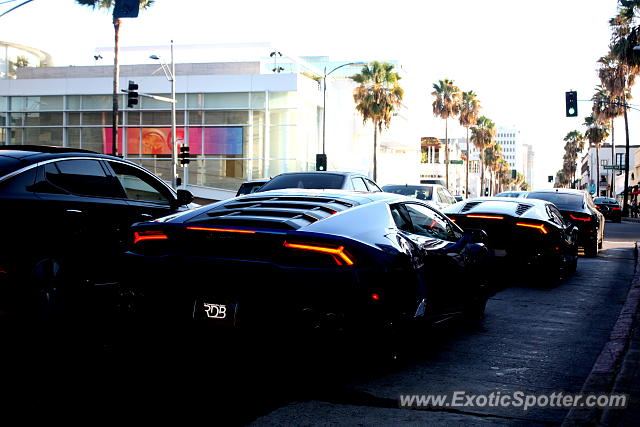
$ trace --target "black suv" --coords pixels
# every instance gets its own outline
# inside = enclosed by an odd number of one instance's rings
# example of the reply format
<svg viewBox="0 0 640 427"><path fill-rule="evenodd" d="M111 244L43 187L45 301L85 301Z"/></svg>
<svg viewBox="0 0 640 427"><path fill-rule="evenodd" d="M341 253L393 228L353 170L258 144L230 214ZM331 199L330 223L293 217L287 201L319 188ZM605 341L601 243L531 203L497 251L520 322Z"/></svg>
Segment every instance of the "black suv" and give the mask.
<svg viewBox="0 0 640 427"><path fill-rule="evenodd" d="M0 317L9 315L48 316L56 311L65 312L72 307L91 307L91 311L97 314L98 305L108 300L104 295L113 295L121 273L117 258L129 240L128 228L132 223L150 220L177 212L193 200L191 193L185 190L175 191L159 178L140 166L119 158L78 149L24 145L20 146L0 146L0 210L4 218L3 243L0 247Z"/></svg>

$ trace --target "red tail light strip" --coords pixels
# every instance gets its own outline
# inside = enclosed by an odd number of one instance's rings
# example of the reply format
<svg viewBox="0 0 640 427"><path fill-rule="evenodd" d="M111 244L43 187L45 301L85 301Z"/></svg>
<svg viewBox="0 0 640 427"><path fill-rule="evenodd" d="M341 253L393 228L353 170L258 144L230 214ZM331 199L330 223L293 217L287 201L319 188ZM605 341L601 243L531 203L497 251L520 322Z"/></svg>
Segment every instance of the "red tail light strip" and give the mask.
<svg viewBox="0 0 640 427"><path fill-rule="evenodd" d="M612 210L621 210L621 208L619 207L613 207Z"/></svg>
<svg viewBox="0 0 640 427"><path fill-rule="evenodd" d="M575 220L579 220L587 222L591 221L591 218L589 217L577 217L571 214L570 213L570 217Z"/></svg>
<svg viewBox="0 0 640 427"><path fill-rule="evenodd" d="M296 249L325 253L333 255L338 265L342 265L340 259L348 265L353 265L354 263L352 259L344 252L344 247L340 246L337 248L333 248L311 245L291 243L285 241L284 246L289 248Z"/></svg>
<svg viewBox="0 0 640 427"><path fill-rule="evenodd" d="M481 215L469 214L466 216L469 218L488 219L493 219L500 220L505 219L503 218L505 217L501 216Z"/></svg>
<svg viewBox="0 0 640 427"><path fill-rule="evenodd" d="M529 228L533 228L537 229L544 234L548 234L548 232L544 226L543 224L536 224L520 223L516 223L517 226L527 227Z"/></svg>
<svg viewBox="0 0 640 427"><path fill-rule="evenodd" d="M149 240L161 240L168 239L168 236L164 232L155 230L148 230L146 231L134 232L134 239L133 243L136 244L142 241Z"/></svg>
<svg viewBox="0 0 640 427"><path fill-rule="evenodd" d="M225 232L229 232L242 233L253 234L257 232L255 231L250 230L232 229L216 228L204 227L186 227L187 230L209 231Z"/></svg>

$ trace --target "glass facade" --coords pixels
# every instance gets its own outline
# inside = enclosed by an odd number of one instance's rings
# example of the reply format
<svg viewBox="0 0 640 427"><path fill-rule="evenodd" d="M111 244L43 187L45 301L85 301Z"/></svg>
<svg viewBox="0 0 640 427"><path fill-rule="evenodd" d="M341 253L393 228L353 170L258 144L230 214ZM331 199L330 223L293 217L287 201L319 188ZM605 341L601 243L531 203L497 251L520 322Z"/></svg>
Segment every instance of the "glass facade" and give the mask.
<svg viewBox="0 0 640 427"><path fill-rule="evenodd" d="M306 100L302 100L298 92L241 92L237 93L202 93L176 94L176 140L190 147L191 162L180 174L186 184L234 190L245 180L273 176L282 172L313 170L320 137L321 109ZM112 97L108 95L63 95L57 96L30 96L0 97L0 144L23 144L52 145L79 148L112 154ZM127 109L125 95L121 95L119 102L121 108L118 133L118 154L147 168L167 181L171 179L171 107L169 103L141 97L140 108Z"/></svg>

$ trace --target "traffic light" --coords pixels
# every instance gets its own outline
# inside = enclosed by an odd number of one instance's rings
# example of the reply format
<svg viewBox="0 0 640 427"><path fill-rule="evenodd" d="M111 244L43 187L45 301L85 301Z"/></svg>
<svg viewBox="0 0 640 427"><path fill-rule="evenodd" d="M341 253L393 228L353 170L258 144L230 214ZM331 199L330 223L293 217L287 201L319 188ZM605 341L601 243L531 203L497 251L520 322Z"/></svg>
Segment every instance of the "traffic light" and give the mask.
<svg viewBox="0 0 640 427"><path fill-rule="evenodd" d="M130 80L128 84L127 97L127 107L132 108L133 106L138 104L139 100L138 88L139 86L135 82Z"/></svg>
<svg viewBox="0 0 640 427"><path fill-rule="evenodd" d="M512 179L516 179L517 177L517 172L514 168L512 171L511 169L511 177Z"/></svg>
<svg viewBox="0 0 640 427"><path fill-rule="evenodd" d="M489 188L487 187L485 187L484 196L489 196Z"/></svg>
<svg viewBox="0 0 640 427"><path fill-rule="evenodd" d="M180 148L179 159L180 157L180 163L182 166L186 166L190 163L189 154L189 146L183 145L181 145Z"/></svg>
<svg viewBox="0 0 640 427"><path fill-rule="evenodd" d="M553 176L548 176L548 182L553 182Z"/></svg>
<svg viewBox="0 0 640 427"><path fill-rule="evenodd" d="M566 117L577 117L578 113L577 100L577 91L570 91L566 93Z"/></svg>
<svg viewBox="0 0 640 427"><path fill-rule="evenodd" d="M316 171L326 171L327 169L327 158L326 154L316 154Z"/></svg>

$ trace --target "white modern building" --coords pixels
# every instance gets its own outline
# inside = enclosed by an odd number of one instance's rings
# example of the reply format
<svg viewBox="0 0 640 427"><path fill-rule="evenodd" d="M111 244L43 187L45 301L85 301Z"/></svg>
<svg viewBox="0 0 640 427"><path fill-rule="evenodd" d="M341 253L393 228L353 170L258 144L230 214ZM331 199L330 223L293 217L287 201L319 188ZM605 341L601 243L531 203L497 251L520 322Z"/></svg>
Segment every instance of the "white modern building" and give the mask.
<svg viewBox="0 0 640 427"><path fill-rule="evenodd" d="M372 174L373 130L371 123L364 125L353 101L355 82L345 77L359 72L361 66L346 66L326 79L326 137L323 145L323 74L336 65L323 57L305 59L278 55L270 56L266 46L251 46L254 59L200 63L176 63L176 138L179 144L190 146L191 163L179 172L184 185L199 198L218 200L232 196L244 180L274 176L282 172L315 170L316 155L324 150L328 157L329 170L351 170ZM112 107L113 69L111 65L17 68L16 79L0 80L0 144L41 144L80 148L112 154ZM172 179L171 109L169 103L142 96L138 106L127 108L126 93L119 96L120 109L117 153L141 165L168 181ZM391 128L378 136L378 179L379 183L415 181L419 175L420 139L409 125L406 109L401 111L393 118ZM171 85L156 63L121 65L119 85L125 89L131 80L138 84L140 93L170 97ZM158 53L154 47L138 47L132 52L139 56ZM228 52L239 52L243 46L226 46ZM180 56L180 47L176 47L176 56Z"/></svg>
<svg viewBox="0 0 640 427"><path fill-rule="evenodd" d="M53 62L51 56L44 51L31 47L9 42L0 41L0 79L16 78L16 74L17 68L26 66L37 67L53 66Z"/></svg>
<svg viewBox="0 0 640 427"><path fill-rule="evenodd" d="M437 183L446 184L446 170L445 143L444 139L438 139L434 137L423 137L421 140L421 149L422 153L420 161L420 182L425 183ZM461 149L460 139L449 139L448 143L449 159L449 183L448 190L453 194L465 194L466 190L465 185L465 176L466 166L464 153ZM470 188L471 186L471 177L470 179Z"/></svg>
<svg viewBox="0 0 640 427"><path fill-rule="evenodd" d="M599 170L600 192L599 196L610 196L612 187L615 195L621 194L624 190L625 146L615 146L615 157L612 162L612 150L610 144L605 144L599 148L598 153L600 164ZM596 186L598 175L596 151L596 147L590 147L581 160L579 172L576 176L581 177L580 188L586 190L595 195L597 190ZM630 165L629 186L636 185L638 181L636 174L635 163ZM640 145L634 145L630 147L630 162L634 162L640 150ZM610 167L615 166L615 169Z"/></svg>

